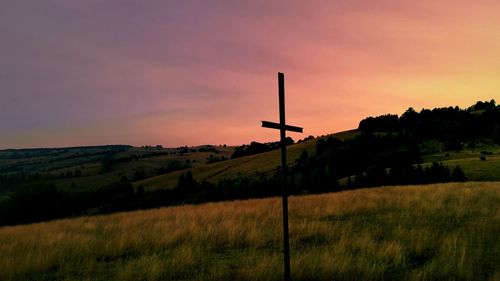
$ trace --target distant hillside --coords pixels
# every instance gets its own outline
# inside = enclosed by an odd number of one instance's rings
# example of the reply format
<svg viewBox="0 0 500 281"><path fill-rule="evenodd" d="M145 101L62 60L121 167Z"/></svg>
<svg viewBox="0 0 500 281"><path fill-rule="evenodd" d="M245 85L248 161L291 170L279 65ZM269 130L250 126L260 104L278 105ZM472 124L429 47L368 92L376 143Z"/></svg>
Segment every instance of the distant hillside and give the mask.
<svg viewBox="0 0 500 281"><path fill-rule="evenodd" d="M133 147L129 146L109 146L49 149L7 150L0 151L0 224L11 224L78 215L104 213L167 205L238 199L266 197L279 194L279 143L260 144L254 142L238 147L206 145L195 147L164 148L160 146ZM296 194L329 192L357 188L387 185L416 184L456 181L500 181L500 124L500 108L494 101L477 103L466 109L451 107L417 111L410 108L402 116L386 115L362 119L358 129L319 137L308 137L287 147L290 176L290 191Z"/></svg>
<svg viewBox="0 0 500 281"><path fill-rule="evenodd" d="M29 173L47 171L53 170L70 165L76 165L94 162L105 158L131 149L133 147L126 145L107 145L105 146L71 147L65 148L43 148L21 149L10 149L0 150L0 174L9 173Z"/></svg>
<svg viewBox="0 0 500 281"><path fill-rule="evenodd" d="M222 162L208 165L201 165L190 169L195 179L201 182L203 181L216 182L222 179L235 178L243 176L262 175L270 176L274 174L280 164L280 151L275 149L270 151L247 156L239 157ZM147 190L168 189L176 187L180 175L187 171L179 171L172 173L153 177L139 181L133 183L137 187L141 186ZM294 144L287 147L288 162L291 166L297 160L302 152L306 151L311 154L315 154L317 139L326 138L327 136L317 138L309 138L305 141ZM348 139L353 137L358 133L354 130L337 133L330 135L338 139Z"/></svg>

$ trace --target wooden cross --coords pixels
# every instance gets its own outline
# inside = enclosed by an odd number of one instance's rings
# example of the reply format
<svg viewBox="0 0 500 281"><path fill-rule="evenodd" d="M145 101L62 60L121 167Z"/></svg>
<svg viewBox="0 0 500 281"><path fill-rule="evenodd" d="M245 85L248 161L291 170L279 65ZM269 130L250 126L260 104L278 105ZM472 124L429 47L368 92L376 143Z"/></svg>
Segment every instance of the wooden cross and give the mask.
<svg viewBox="0 0 500 281"><path fill-rule="evenodd" d="M286 183L287 172L286 151L286 131L303 132L302 128L294 126L286 125L285 118L284 76L283 73L278 73L279 95L279 103L280 123L276 123L267 121L262 121L262 127L276 129L280 129L281 145L281 157L282 189L283 223L284 257L284 265L285 281L290 281L290 267L289 244L288 210L288 199L287 201L288 193Z"/></svg>

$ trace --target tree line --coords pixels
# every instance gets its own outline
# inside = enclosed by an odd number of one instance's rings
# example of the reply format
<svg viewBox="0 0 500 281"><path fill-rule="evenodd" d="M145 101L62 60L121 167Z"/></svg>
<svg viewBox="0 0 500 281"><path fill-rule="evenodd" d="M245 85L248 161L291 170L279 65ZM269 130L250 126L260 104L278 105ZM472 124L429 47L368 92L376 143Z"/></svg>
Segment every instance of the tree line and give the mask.
<svg viewBox="0 0 500 281"><path fill-rule="evenodd" d="M253 141L248 145L237 146L234 151L231 157L231 159L233 159L246 156L253 155L261 153L266 152L280 148L280 142L261 143ZM286 145L290 145L294 144L294 140L290 137L286 137Z"/></svg>
<svg viewBox="0 0 500 281"><path fill-rule="evenodd" d="M473 146L475 141L484 138L491 139L500 145L500 106L496 104L495 99L488 102L479 101L474 105L466 109L461 109L458 107L450 107L431 109L422 109L419 113L412 108L405 111L401 116L389 114L376 117L369 117L360 121L358 129L365 132L390 132L404 134L409 136L419 141L430 138L438 140L444 144L446 150L452 150L461 149L465 143Z"/></svg>

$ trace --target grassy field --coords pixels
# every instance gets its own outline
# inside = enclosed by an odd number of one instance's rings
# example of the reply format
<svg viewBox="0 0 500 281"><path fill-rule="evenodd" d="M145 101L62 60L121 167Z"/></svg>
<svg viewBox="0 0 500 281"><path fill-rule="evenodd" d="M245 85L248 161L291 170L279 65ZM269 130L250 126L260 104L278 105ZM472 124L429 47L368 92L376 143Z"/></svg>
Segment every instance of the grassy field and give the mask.
<svg viewBox="0 0 500 281"><path fill-rule="evenodd" d="M292 277L295 280L500 280L500 182L469 183L419 186L393 187L367 189L329 194L290 198L290 222ZM101 216L70 219L20 226L0 228L0 280L282 280L282 272L280 199L269 199L241 201L166 208Z"/></svg>
<svg viewBox="0 0 500 281"><path fill-rule="evenodd" d="M188 153L179 153L179 150L170 148L159 150L162 152L167 152L167 155L153 155L148 157L144 157L137 160L118 163L113 165L110 170L104 173L100 173L101 163L95 163L87 164L83 170L80 166L71 166L67 168L51 171L51 174L56 175L67 170L81 169L84 176L80 177L75 177L55 180L54 183L58 188L66 188L71 187L72 183L76 183L76 187L94 187L98 188L107 185L118 182L124 176L133 181L135 172L139 170L144 171L146 178L155 177L159 168L175 161L185 163L189 162L189 165L194 168L207 166L206 161L211 154L219 157L223 156L229 158L233 151L234 147L225 147L217 146L218 154L207 152L191 152L194 148L196 151L199 147L190 148ZM116 158L125 157L129 155L139 155L148 153L148 149L134 147L125 152L115 155ZM175 184L177 184L179 173L175 173Z"/></svg>
<svg viewBox="0 0 500 281"><path fill-rule="evenodd" d="M493 144L484 144L480 147L475 149L467 149L457 152L446 152L424 156L422 160L428 164L435 162L441 162L448 167L453 168L458 165L462 168L468 180L475 181L500 181L500 146ZM492 155L484 155L480 152L486 150ZM482 154L484 160L480 159Z"/></svg>
<svg viewBox="0 0 500 281"><path fill-rule="evenodd" d="M267 152L258 154L205 165L200 165L192 168L191 170L196 180L201 181L205 180L215 182L222 178L232 178L244 175L250 176L256 173L268 174L273 173L280 164L280 150L274 150ZM141 186L147 190L164 189L173 188L177 185L180 174L187 171L179 171L153 177L140 181L134 182L134 186ZM315 148L315 142L311 141L306 143L297 144L289 147L288 151L288 162L293 163L304 149L312 153Z"/></svg>
<svg viewBox="0 0 500 281"><path fill-rule="evenodd" d="M220 179L225 178L234 178L240 176L251 176L257 173L269 175L275 172L280 163L280 150L274 150L267 152L258 154L206 165L193 166L191 170L194 176L197 181L207 181L215 183ZM135 187L141 186L147 190L163 189L174 188L178 181L180 174L186 171L179 171L145 179L145 180L134 182ZM316 153L316 144L318 139L313 139L304 142L295 144L287 147L287 163L293 163L305 149L311 155ZM337 133L330 135L342 140L354 137L358 132L354 130Z"/></svg>

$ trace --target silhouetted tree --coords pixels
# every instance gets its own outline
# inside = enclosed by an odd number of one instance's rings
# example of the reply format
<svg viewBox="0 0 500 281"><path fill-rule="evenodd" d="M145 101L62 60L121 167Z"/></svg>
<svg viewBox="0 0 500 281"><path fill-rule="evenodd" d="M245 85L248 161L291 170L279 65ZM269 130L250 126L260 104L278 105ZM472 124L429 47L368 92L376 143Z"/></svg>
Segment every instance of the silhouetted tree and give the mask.
<svg viewBox="0 0 500 281"><path fill-rule="evenodd" d="M145 178L145 173L144 168L140 167L142 168L135 169L137 170L135 171L133 177L133 181L137 181L141 180Z"/></svg>
<svg viewBox="0 0 500 281"><path fill-rule="evenodd" d="M452 171L451 175L451 179L452 181L463 182L467 180L463 171L459 166L456 166Z"/></svg>
<svg viewBox="0 0 500 281"><path fill-rule="evenodd" d="M191 171L187 171L189 172L183 173L181 174L178 180L178 185L176 186L180 189L192 189L197 187L198 183L194 180L193 175Z"/></svg>
<svg viewBox="0 0 500 281"><path fill-rule="evenodd" d="M497 124L494 129L493 134L493 140L498 144L500 144L500 124Z"/></svg>

